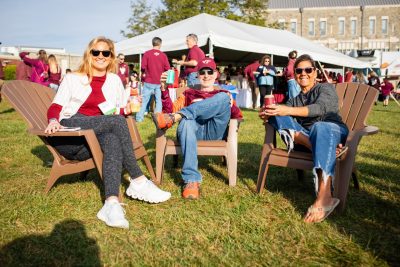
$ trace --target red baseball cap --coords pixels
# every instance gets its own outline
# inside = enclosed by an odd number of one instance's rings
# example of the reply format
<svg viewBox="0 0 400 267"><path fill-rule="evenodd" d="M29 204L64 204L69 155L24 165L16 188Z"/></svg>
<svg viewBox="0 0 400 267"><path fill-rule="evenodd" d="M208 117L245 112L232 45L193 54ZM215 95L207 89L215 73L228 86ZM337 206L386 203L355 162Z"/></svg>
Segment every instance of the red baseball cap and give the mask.
<svg viewBox="0 0 400 267"><path fill-rule="evenodd" d="M216 70L216 65L215 61L211 58L205 58L199 62L197 66L198 66L198 70L200 70L204 68L208 68L214 70Z"/></svg>

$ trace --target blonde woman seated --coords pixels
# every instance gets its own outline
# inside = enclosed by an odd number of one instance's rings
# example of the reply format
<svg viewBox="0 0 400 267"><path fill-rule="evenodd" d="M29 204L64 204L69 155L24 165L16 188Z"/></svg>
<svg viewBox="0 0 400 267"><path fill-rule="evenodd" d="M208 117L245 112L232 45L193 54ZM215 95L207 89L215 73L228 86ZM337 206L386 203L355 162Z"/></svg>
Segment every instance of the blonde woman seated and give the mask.
<svg viewBox="0 0 400 267"><path fill-rule="evenodd" d="M168 200L172 195L168 192L162 191L144 176L136 160L126 120L123 116L130 113L127 103L129 91L125 92L124 88L120 79L115 73L115 52L113 42L105 37L97 37L90 42L83 55L83 61L76 73L66 74L48 111L48 117L49 123L45 131L47 133L53 133L64 127L80 127L84 129L93 129L97 137L104 155L103 162L103 172L105 195L105 204L97 214L97 217L111 227L129 228L129 223L125 218L125 214L118 198L122 172L125 168L132 178L126 193L130 197L152 203L158 203ZM84 140L67 138L52 138L56 149L65 157L72 160L86 160L91 156ZM110 113L114 115L105 115Z"/></svg>

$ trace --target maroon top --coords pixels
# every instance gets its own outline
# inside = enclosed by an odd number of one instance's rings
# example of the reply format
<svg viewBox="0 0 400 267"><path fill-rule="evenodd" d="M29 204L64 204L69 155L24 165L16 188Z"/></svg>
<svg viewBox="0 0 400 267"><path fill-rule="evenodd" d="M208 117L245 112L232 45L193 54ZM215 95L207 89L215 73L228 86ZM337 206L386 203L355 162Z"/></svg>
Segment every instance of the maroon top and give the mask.
<svg viewBox="0 0 400 267"><path fill-rule="evenodd" d="M19 55L24 62L32 67L31 77L31 81L37 83L47 86L49 85L48 78L42 74L47 73L48 69L48 64L38 59L32 59L27 57L27 53L22 51Z"/></svg>
<svg viewBox="0 0 400 267"><path fill-rule="evenodd" d="M347 71L349 72L346 72L345 77L345 82L352 82L353 76L352 72L351 71Z"/></svg>
<svg viewBox="0 0 400 267"><path fill-rule="evenodd" d="M22 80L31 81L31 77L30 79L31 73L31 66L27 65L25 62L21 61L19 61L16 66L16 80Z"/></svg>
<svg viewBox="0 0 400 267"><path fill-rule="evenodd" d="M395 88L394 87L392 83L388 81L383 81L385 82L381 84L381 92L383 96L387 96L390 95L391 91Z"/></svg>
<svg viewBox="0 0 400 267"><path fill-rule="evenodd" d="M59 70L55 73L52 73L49 69L49 77L48 79L49 83L57 84L58 85L60 84L61 76L61 70L58 66L57 68Z"/></svg>
<svg viewBox="0 0 400 267"><path fill-rule="evenodd" d="M202 91L188 88L182 93L185 97L185 101L184 106L188 106L193 103L193 100L198 99L206 99L213 96L218 93L223 92L229 93L228 91L224 90ZM163 113L172 113L173 111L173 104L169 95L169 90L164 90L166 91L162 91L162 109ZM243 118L242 114L240 110L236 104L236 102L235 101L231 108L231 118L235 119L239 118ZM179 98L178 100L175 101L179 101Z"/></svg>
<svg viewBox="0 0 400 267"><path fill-rule="evenodd" d="M186 61L187 62L192 61L190 60L195 60L199 63L201 60L205 58L205 55L203 51L196 45L194 45L189 51ZM186 76L191 73L193 72L197 72L198 71L198 67L196 66L185 66L185 70L184 71Z"/></svg>
<svg viewBox="0 0 400 267"><path fill-rule="evenodd" d="M257 69L260 65L257 59L256 61L255 61L247 66L246 67L244 71L246 77L248 81L255 81L255 78L253 72L257 70Z"/></svg>
<svg viewBox="0 0 400 267"><path fill-rule="evenodd" d="M84 103L81 106L77 112L87 116L94 116L103 115L98 105L106 101L102 91L102 87L106 79L107 74L101 77L93 77L90 85L92 89L91 93ZM48 110L47 115L48 120L55 119L59 120L59 115L62 109L62 105L52 103ZM120 114L124 114L124 111L121 107Z"/></svg>
<svg viewBox="0 0 400 267"><path fill-rule="evenodd" d="M284 77L285 76L287 81L292 80L290 79L294 79L294 64L296 60L296 59L289 58L289 61L284 73Z"/></svg>
<svg viewBox="0 0 400 267"><path fill-rule="evenodd" d="M157 49L152 49L145 52L142 59L142 63L141 68L142 72L144 72L144 76L143 81L147 83L154 84L160 84L161 74L166 71L169 70L170 66L168 59L165 53Z"/></svg>
<svg viewBox="0 0 400 267"><path fill-rule="evenodd" d="M129 68L127 64L123 63L122 63L118 65L118 73L117 73L121 80L124 86L127 84L127 80L129 80Z"/></svg>

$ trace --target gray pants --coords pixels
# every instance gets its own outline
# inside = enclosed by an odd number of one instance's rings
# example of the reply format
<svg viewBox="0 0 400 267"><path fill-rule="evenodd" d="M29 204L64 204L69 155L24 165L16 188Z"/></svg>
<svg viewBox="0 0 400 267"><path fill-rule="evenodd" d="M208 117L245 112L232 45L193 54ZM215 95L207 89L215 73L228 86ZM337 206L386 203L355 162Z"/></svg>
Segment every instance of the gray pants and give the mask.
<svg viewBox="0 0 400 267"><path fill-rule="evenodd" d="M72 117L61 121L61 125L69 127L80 127L83 129L93 129L96 135L103 152L103 173L105 193L106 198L119 195L119 189L121 181L122 168L125 168L132 178L137 178L143 174L138 165L135 156L131 139L125 117L119 115L105 116L86 116L78 113ZM84 138L70 138L66 139L62 137L49 142L66 158L73 160L85 160L91 157L90 152Z"/></svg>

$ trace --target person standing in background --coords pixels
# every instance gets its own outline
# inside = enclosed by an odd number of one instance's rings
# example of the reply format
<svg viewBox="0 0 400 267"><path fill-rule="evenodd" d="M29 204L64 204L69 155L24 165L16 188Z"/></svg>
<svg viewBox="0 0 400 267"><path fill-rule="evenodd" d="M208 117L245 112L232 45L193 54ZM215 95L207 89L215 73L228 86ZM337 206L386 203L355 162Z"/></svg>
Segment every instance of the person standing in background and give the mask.
<svg viewBox="0 0 400 267"><path fill-rule="evenodd" d="M125 63L124 62L125 58L124 54L120 53L119 53L117 57L118 59L118 66L117 73L121 80L124 86L125 87L129 81L129 68L127 64Z"/></svg>
<svg viewBox="0 0 400 267"><path fill-rule="evenodd" d="M198 87L200 83L198 77L197 79L197 74L198 68L197 66L199 62L205 58L205 55L203 51L199 48L197 44L198 42L198 38L196 34L190 33L192 34L187 35L186 39L186 43L189 49L189 52L187 57L185 61L182 60L178 61L175 58L172 62L185 67L184 71L186 76L187 82L189 88L193 88Z"/></svg>
<svg viewBox="0 0 400 267"><path fill-rule="evenodd" d="M246 66L245 70L244 71L244 75L248 82L249 86L251 90L252 96L252 107L254 110L257 106L257 99L259 92L254 74L254 73L260 65L259 61L257 58L254 62Z"/></svg>
<svg viewBox="0 0 400 267"><path fill-rule="evenodd" d="M345 74L345 82L353 82L353 70L352 68L348 68Z"/></svg>
<svg viewBox="0 0 400 267"><path fill-rule="evenodd" d="M264 99L265 95L271 95L274 88L274 79L276 75L276 70L274 66L270 65L270 60L271 62L270 56L266 55L264 56L263 56L260 62L260 65L257 70L257 75L255 76L257 79L257 83L259 87L260 93L260 107L262 107L264 103Z"/></svg>
<svg viewBox="0 0 400 267"><path fill-rule="evenodd" d="M31 76L30 77L32 82L33 82L47 86L49 85L48 78L48 60L46 51L41 49L38 53L38 57L37 59L33 59L29 57L28 56L29 52L21 52L19 55L22 60L27 64L31 66L32 68Z"/></svg>
<svg viewBox="0 0 400 267"><path fill-rule="evenodd" d="M294 76L294 72L293 67L297 57L297 52L298 51L294 50L288 53L288 61L289 59L286 69L285 67L284 75L287 81L288 89L288 98L290 99L296 97L300 92L300 87L296 81Z"/></svg>
<svg viewBox="0 0 400 267"><path fill-rule="evenodd" d="M136 121L141 123L144 119L144 113L152 95L155 95L155 101L156 103L155 112L161 112L162 108L160 82L161 74L166 71L170 69L170 65L167 57L165 53L160 50L162 44L162 40L158 37L153 37L152 42L153 48L145 52L142 59L142 64L141 66L143 82L144 82L142 92L142 105L139 112L136 115Z"/></svg>
<svg viewBox="0 0 400 267"><path fill-rule="evenodd" d="M48 76L49 74L49 80L48 78L49 83L49 87L53 89L55 91L57 91L61 81L61 69L59 65L58 64L56 57L53 55L49 55L48 59L49 69Z"/></svg>

